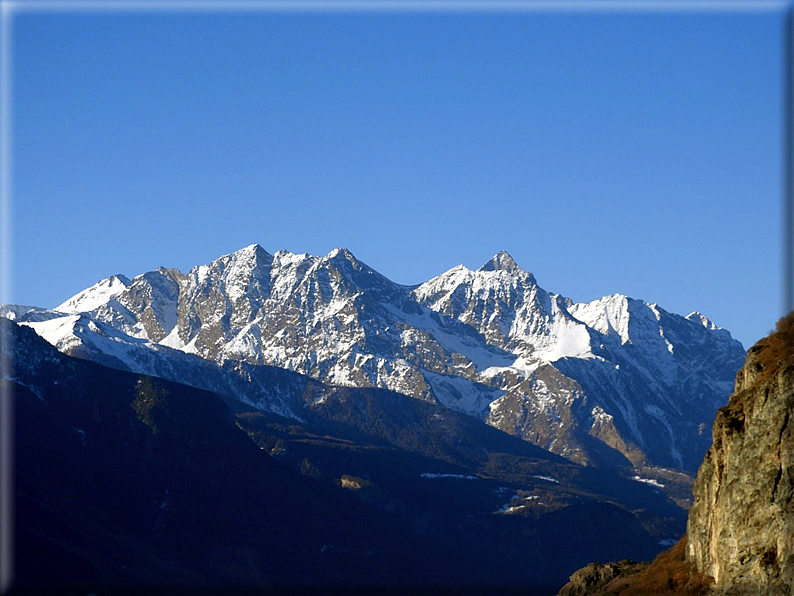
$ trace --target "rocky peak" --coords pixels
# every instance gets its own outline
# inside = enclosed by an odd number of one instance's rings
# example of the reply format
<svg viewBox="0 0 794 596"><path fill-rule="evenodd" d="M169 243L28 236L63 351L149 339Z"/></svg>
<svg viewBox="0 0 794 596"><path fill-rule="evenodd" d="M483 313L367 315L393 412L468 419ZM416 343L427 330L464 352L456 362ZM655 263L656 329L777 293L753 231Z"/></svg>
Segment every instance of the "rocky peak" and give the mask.
<svg viewBox="0 0 794 596"><path fill-rule="evenodd" d="M718 329L718 327L704 315L698 311L694 311L685 317L688 320L699 322L704 327L708 329L713 330Z"/></svg>
<svg viewBox="0 0 794 596"><path fill-rule="evenodd" d="M320 267L328 271L338 273L343 279L339 280L345 285L349 285L348 289L351 294L359 292L367 292L377 299L387 302L404 293L399 286L358 259L347 248L335 248L319 261Z"/></svg>
<svg viewBox="0 0 794 596"><path fill-rule="evenodd" d="M235 255L242 256L246 255L255 256L269 256L269 253L264 249L257 243L253 243L233 253Z"/></svg>
<svg viewBox="0 0 794 596"><path fill-rule="evenodd" d="M190 274L197 274L198 282L216 284L220 280L226 285L239 286L241 290L253 281L267 285L274 257L257 244L252 244L235 252L219 257L207 265L194 267Z"/></svg>
<svg viewBox="0 0 794 596"><path fill-rule="evenodd" d="M371 274L376 272L357 259L348 249L342 248L336 248L323 257L317 259L318 267L335 270L347 277L351 277L356 272L365 272Z"/></svg>
<svg viewBox="0 0 794 596"><path fill-rule="evenodd" d="M121 284L127 287L131 282L129 278L122 274L115 274L110 277L109 280L112 284Z"/></svg>
<svg viewBox="0 0 794 596"><path fill-rule="evenodd" d="M331 250L325 257L326 260L332 260L339 259L346 260L352 263L356 263L358 262L356 258L347 248L340 247Z"/></svg>
<svg viewBox="0 0 794 596"><path fill-rule="evenodd" d="M57 307L55 310L66 312L86 312L94 309L125 291L131 282L127 277L121 274L117 274L102 280L94 285L80 292Z"/></svg>
<svg viewBox="0 0 794 596"><path fill-rule="evenodd" d="M575 317L603 335L617 337L622 344L630 343L631 339L629 331L630 311L628 297L620 294L615 294L587 303L576 303L568 307L569 312Z"/></svg>
<svg viewBox="0 0 794 596"><path fill-rule="evenodd" d="M258 244L252 244L229 255L231 261L239 266L246 266L252 270L264 268L268 269L272 266L273 256L264 249Z"/></svg>
<svg viewBox="0 0 794 596"><path fill-rule="evenodd" d="M514 272L523 271L511 256L505 251L500 251L495 255L480 268L479 271L499 271Z"/></svg>

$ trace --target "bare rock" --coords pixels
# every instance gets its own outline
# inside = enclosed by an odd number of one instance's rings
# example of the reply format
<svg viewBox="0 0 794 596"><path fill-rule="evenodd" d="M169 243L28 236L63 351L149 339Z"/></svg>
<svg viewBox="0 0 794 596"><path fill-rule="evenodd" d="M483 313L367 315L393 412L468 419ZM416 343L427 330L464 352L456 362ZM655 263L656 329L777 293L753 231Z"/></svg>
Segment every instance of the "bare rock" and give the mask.
<svg viewBox="0 0 794 596"><path fill-rule="evenodd" d="M713 594L782 596L794 593L794 426L791 419L794 414L794 312L778 323L776 332L759 342L749 350L746 363L736 376L735 392L726 407L719 410L713 428L713 442L699 471L693 491L694 497L688 520L686 557L698 570L714 579Z"/></svg>
<svg viewBox="0 0 794 596"><path fill-rule="evenodd" d="M559 591L558 596L587 596L603 590L617 577L626 577L634 574L647 567L649 563L640 563L628 560L613 562L604 564L598 563L592 563L572 574L568 583Z"/></svg>

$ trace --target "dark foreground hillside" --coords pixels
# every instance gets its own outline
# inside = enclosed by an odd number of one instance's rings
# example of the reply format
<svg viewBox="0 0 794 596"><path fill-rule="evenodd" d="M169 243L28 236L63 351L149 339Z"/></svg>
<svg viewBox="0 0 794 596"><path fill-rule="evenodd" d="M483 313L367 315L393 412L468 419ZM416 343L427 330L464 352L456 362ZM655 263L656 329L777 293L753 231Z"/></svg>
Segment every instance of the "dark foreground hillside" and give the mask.
<svg viewBox="0 0 794 596"><path fill-rule="evenodd" d="M418 408L437 408L417 415L408 407L386 412L395 395L363 390L328 391L323 424L311 426L244 409L234 412L214 394L164 380L111 369L60 354L29 329L4 321L1 329L14 340L16 367L13 383L16 423L16 594L217 593L305 592L423 592L553 594L573 570L600 553L613 557L653 557L661 537L682 529L680 509L652 487L603 471L589 470L453 412L437 426L417 424L449 411L405 397Z"/></svg>

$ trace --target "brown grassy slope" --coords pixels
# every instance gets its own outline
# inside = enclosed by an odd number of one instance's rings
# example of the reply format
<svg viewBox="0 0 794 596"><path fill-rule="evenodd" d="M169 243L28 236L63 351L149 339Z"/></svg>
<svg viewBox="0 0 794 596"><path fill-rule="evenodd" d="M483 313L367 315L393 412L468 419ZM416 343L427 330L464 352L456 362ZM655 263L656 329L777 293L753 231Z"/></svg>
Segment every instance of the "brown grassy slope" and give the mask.
<svg viewBox="0 0 794 596"><path fill-rule="evenodd" d="M601 591L594 593L593 596L609 596L613 595L630 596L660 595L673 596L705 596L709 592L712 581L709 577L699 574L695 568L685 560L685 554L686 536L672 548L658 555L654 561L646 568L627 577L618 577L613 580Z"/></svg>
<svg viewBox="0 0 794 596"><path fill-rule="evenodd" d="M764 380L776 370L783 361L794 356L794 311L780 319L777 323L774 331L767 337L759 340L752 349L758 353L757 365L761 367L759 370L760 374L758 381Z"/></svg>
<svg viewBox="0 0 794 596"><path fill-rule="evenodd" d="M706 596L709 592L712 582L711 578L701 575L685 559L686 536L672 548L658 555L652 563L636 563L629 561L603 564L593 563L573 574L569 583L560 591L558 596L650 596L658 595L671 596Z"/></svg>

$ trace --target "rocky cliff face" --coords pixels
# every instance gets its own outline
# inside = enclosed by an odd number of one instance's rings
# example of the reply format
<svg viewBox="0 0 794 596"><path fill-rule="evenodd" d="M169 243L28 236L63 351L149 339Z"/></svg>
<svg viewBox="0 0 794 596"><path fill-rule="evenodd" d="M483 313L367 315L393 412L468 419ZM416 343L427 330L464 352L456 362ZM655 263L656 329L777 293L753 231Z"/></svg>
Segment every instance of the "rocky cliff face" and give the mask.
<svg viewBox="0 0 794 596"><path fill-rule="evenodd" d="M728 406L719 410L713 428L713 443L699 471L693 492L695 499L689 515L687 557L701 572L714 578L714 592L721 594L783 595L794 593L794 425L791 419L794 414L794 312L779 322L775 333L762 340L749 350L746 362L737 375L735 391Z"/></svg>

